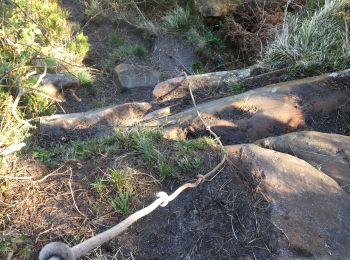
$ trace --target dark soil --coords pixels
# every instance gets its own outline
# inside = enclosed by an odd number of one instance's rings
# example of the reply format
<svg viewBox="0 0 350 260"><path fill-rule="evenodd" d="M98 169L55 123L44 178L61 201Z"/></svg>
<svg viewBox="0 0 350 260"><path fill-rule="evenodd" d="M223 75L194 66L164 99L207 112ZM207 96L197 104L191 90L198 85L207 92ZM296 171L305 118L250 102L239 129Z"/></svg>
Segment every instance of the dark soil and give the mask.
<svg viewBox="0 0 350 260"><path fill-rule="evenodd" d="M267 221L268 212L265 201L258 198L247 190L251 189L239 179L234 169L229 167L224 170L212 181L194 190L190 190L181 194L177 200L166 208L162 208L138 223L118 239L118 246L122 247L124 252L128 252L138 259L233 259L245 257L252 259L263 259L272 258L274 254L274 245L272 244L273 230L271 223Z"/></svg>
<svg viewBox="0 0 350 260"><path fill-rule="evenodd" d="M112 20L115 14L111 13L91 19L86 20L84 16L84 7L81 3L74 1L63 1L63 7L70 11L72 21L79 23L83 29L84 34L88 36L91 47L85 62L87 66L95 68L94 73L95 78L93 91L83 86L77 90L76 95L83 100L80 102L68 94L66 98L67 100L59 109L58 113L70 113L86 111L92 109L129 102L153 102L152 92L153 88L140 88L124 91L121 87L113 75L113 67L109 68L105 68L106 62L112 50L108 40L111 33L116 33L121 36L126 43L134 45L144 46L147 51L147 56L140 58L131 56L124 59L115 61L115 66L121 63L137 64L161 72L161 80L172 78L180 75L185 68L191 68L192 62L199 59L192 47L182 37L167 33L162 33L156 37L148 37L134 27L121 20ZM159 108L156 106L153 110Z"/></svg>

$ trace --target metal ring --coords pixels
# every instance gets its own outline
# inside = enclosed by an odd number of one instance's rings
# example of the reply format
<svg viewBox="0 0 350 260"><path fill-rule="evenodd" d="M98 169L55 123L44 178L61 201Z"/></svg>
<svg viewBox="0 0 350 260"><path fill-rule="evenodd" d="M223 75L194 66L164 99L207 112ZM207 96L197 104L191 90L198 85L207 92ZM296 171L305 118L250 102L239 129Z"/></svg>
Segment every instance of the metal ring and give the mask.
<svg viewBox="0 0 350 260"><path fill-rule="evenodd" d="M74 260L75 258L72 249L67 245L61 242L52 242L43 247L39 255L39 260L48 260L52 259L69 260Z"/></svg>

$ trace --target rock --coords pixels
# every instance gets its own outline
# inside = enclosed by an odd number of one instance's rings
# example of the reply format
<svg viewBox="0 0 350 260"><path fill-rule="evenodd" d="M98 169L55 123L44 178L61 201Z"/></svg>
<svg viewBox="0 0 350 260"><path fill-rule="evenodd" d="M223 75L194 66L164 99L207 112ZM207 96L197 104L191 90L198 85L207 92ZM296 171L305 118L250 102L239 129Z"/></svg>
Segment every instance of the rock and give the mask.
<svg viewBox="0 0 350 260"><path fill-rule="evenodd" d="M79 87L80 86L79 79L69 74L60 73L60 74L47 73L46 75L41 82L41 83L38 89L49 96L54 98L63 99L62 96L62 92L64 92L68 90L69 89L75 89Z"/></svg>
<svg viewBox="0 0 350 260"><path fill-rule="evenodd" d="M350 70L337 73L337 78L327 75L308 78L275 84L252 90L246 92L238 95L226 97L196 105L199 111L203 115L205 121L221 138L224 144L248 143L274 135L280 135L309 126L309 122L313 122L320 118L321 112L327 118L334 117L333 114L338 112L341 104L345 104L350 97L350 93L345 86L350 77ZM196 110L192 107L179 113L170 115L164 118L154 118L145 123L150 126L164 126L171 128L176 127L184 131L195 135L200 132L206 130L198 118ZM317 130L317 125L312 127ZM153 114L157 114L156 110Z"/></svg>
<svg viewBox="0 0 350 260"><path fill-rule="evenodd" d="M120 83L121 87L127 89L142 87L153 87L160 81L161 73L148 68L143 67L129 64L122 63L116 66L114 70L116 80Z"/></svg>
<svg viewBox="0 0 350 260"><path fill-rule="evenodd" d="M279 231L277 243L277 256L284 259L294 258L345 259L350 258L350 196L342 190L340 186L331 178L303 160L290 155L263 148L256 145L234 145L227 148L229 156L236 168L240 169L242 177L258 184L259 189L269 202L270 214L270 221Z"/></svg>
<svg viewBox="0 0 350 260"><path fill-rule="evenodd" d="M236 0L195 0L195 8L205 17L219 17L224 16L228 14L234 10L239 5L240 1Z"/></svg>
<svg viewBox="0 0 350 260"><path fill-rule="evenodd" d="M217 88L222 87L226 84L230 83L234 83L243 78L249 77L251 74L251 69L242 69L240 70L226 71L209 73L196 75L191 75L186 78L191 84L192 91L195 93L202 90L207 92L211 90L215 90ZM189 95L188 85L183 83L186 77L177 77L160 83L156 85L153 91L153 95L158 99L161 99L161 101L165 101L177 98L185 97L185 96Z"/></svg>
<svg viewBox="0 0 350 260"><path fill-rule="evenodd" d="M287 153L302 159L309 163L319 170L331 177L341 186L345 188L348 187L350 192L350 137L336 134L330 134L311 131L304 131L300 132L292 133L276 137L271 137L255 142L265 148L272 149L283 153Z"/></svg>
<svg viewBox="0 0 350 260"><path fill-rule="evenodd" d="M88 130L92 132L96 129L100 132L104 131L111 130L118 126L130 126L142 119L144 115L152 106L148 103L124 103L126 104L112 106L105 108L78 113L48 116L40 118L40 132L44 134L52 135L59 135L63 133L71 131Z"/></svg>

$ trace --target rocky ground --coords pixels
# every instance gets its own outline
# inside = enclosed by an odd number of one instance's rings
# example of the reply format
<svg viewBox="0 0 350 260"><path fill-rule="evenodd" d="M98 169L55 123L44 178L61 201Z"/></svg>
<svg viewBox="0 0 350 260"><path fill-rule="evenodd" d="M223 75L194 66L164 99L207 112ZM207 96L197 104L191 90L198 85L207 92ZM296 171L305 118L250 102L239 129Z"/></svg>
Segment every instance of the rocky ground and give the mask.
<svg viewBox="0 0 350 260"><path fill-rule="evenodd" d="M215 177L198 188L184 192L173 202L141 220L116 239L96 250L87 258L126 259L281 259L297 258L350 259L350 195L350 71L345 71L292 81L281 71L264 74L248 69L189 76L185 78L182 73L198 56L188 43L180 37L165 33L152 40L146 39L127 24L106 19L87 26L85 30L92 42L92 50L87 61L92 66L105 58L108 52L106 45L106 32L119 31L132 43L141 43L147 47L148 55L143 58L128 58L116 65L115 70L96 72L96 94L79 87L75 93L78 98L67 93L66 100L58 114L41 120L34 143L49 149L62 145L62 149L44 163L26 156L8 161L7 172L0 177L5 179L10 188L0 196L0 203L4 205L8 218L1 223L7 234L17 238L16 242L9 242L15 249L3 256L9 258L19 256L18 249L28 244L31 249L29 258L35 259L41 247L51 241L61 241L73 245L118 223L133 211L148 205L158 190L173 191L184 182L192 179L199 173L206 173L221 160L218 148L206 147L194 151L193 158L203 158L203 165L197 170L182 171L177 165L178 176L161 182L154 170L146 167L139 153L120 145L120 139L112 139L105 150L94 150L84 158L84 146L74 160L58 158L70 153L68 146L76 140L87 140L112 134L116 127L124 129L139 124L151 128L160 128L166 138L157 145L158 152L166 155L169 162L176 162L178 140L190 140L209 135L197 115L189 94L189 84L193 90L198 109L207 125L220 136L228 156L225 166ZM131 170L137 195L132 200L132 210L123 213L112 207L106 199L112 191L98 192L90 186L99 178L106 178L109 168L122 167ZM72 19L83 24L80 14L82 6L63 1L64 5L72 12ZM74 78L67 82L52 83L59 86L76 84ZM22 232L28 236L27 240L21 237ZM232 94L232 85L237 93Z"/></svg>

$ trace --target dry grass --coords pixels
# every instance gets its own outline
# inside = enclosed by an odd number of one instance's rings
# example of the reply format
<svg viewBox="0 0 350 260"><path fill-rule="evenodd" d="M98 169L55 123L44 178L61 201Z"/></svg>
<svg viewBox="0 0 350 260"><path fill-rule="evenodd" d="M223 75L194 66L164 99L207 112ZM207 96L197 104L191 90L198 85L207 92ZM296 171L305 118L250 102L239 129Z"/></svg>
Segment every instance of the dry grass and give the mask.
<svg viewBox="0 0 350 260"><path fill-rule="evenodd" d="M158 133L137 132L129 139L125 139L124 148L108 150L93 156L77 158L72 161L60 154L50 155L50 160L45 160L47 164L25 157L20 158L14 157L8 158L2 168L0 176L0 228L2 232L0 238L0 255L6 258L10 257L19 258L35 258L42 246L51 241L62 241L68 244L73 245L92 236L121 221L127 215L143 206L162 187L158 167L150 167L141 159L144 155L143 150L137 150L139 138L159 138ZM179 179L179 183L191 179L198 173L202 173L208 170L216 159L215 147L212 152L204 149L210 148L205 140L201 141L184 142L177 145L159 139L153 148L160 154L172 159L167 164L175 172L179 172L176 177L168 180L164 184L163 188ZM191 173L181 171L176 162L183 154L178 151L187 151L189 159L200 155L206 157L206 162ZM121 255L115 247L108 255ZM101 256L101 252L97 250L92 256ZM127 193L127 201L120 201L123 197ZM67 147L59 151L66 153Z"/></svg>

